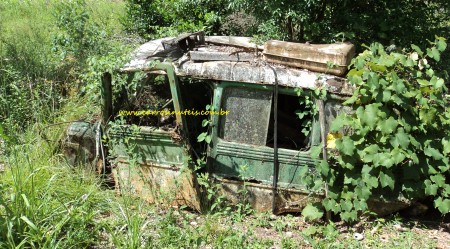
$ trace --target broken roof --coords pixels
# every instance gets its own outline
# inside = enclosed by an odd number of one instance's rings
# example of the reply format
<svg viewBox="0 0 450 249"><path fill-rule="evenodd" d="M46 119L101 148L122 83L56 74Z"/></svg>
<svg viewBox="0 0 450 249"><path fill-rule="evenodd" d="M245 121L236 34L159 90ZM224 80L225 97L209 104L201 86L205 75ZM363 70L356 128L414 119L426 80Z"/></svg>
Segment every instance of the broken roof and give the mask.
<svg viewBox="0 0 450 249"><path fill-rule="evenodd" d="M138 48L132 55L132 60L121 69L121 72L152 71L152 64L157 61L171 62L174 67L177 76L226 81L272 85L276 82L281 86L313 89L322 86L326 86L330 92L347 95L352 93L352 89L345 79L331 74L315 72L305 69L295 68L277 63L270 63L266 61L262 52L264 46L259 46L252 42L250 37L204 36L199 33L184 35L182 39L170 37L149 41Z"/></svg>

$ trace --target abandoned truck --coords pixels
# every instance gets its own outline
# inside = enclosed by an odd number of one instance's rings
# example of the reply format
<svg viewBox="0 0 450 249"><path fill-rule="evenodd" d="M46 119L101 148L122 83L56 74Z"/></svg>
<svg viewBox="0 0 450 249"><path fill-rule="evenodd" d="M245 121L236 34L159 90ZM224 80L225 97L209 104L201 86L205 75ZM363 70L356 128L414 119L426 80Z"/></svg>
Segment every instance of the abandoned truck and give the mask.
<svg viewBox="0 0 450 249"><path fill-rule="evenodd" d="M199 183L206 180L218 188L218 193L234 203L241 201L242 193L256 211L271 211L275 213L298 212L309 202L321 197L308 192L300 177L302 171L314 172L315 159L311 155L311 147L325 141L330 123L339 112L346 111L341 102L352 93L352 89L342 77L354 54L354 46L346 43L323 45L312 45L268 40L263 46L253 43L250 38L240 37L204 36L202 32L185 34L179 37L154 40L144 44L133 55L132 60L119 70L122 78L126 77L127 84L113 88L113 84L120 84L110 73L104 73L102 78L103 120L94 124L76 122L69 127L66 154L72 163L87 161L94 162L101 171L110 171L118 188L127 188L150 202L169 202L174 205L185 205L200 211L207 201ZM372 210L381 214L392 212L406 206L401 201L392 205L373 205ZM319 88L326 89L326 100L301 99L308 95L297 93L312 91ZM138 79L131 92L126 86L133 85L133 79ZM318 110L317 114L309 109L312 104ZM198 172L203 172L201 180Z"/></svg>

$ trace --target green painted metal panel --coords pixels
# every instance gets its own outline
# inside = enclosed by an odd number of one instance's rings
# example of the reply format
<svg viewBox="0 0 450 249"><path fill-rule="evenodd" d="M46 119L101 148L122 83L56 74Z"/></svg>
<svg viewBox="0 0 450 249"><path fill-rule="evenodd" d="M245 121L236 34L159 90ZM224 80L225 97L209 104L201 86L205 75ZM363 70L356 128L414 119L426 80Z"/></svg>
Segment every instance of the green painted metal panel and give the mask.
<svg viewBox="0 0 450 249"><path fill-rule="evenodd" d="M237 178L245 178L254 180L266 184L271 184L273 177L273 165L274 153L273 149L265 146L254 146L224 141L219 139L213 154L212 161L210 169L212 173L216 174L222 177ZM309 152L300 152L283 149L279 149L279 161L280 165L279 176L279 186L292 188L303 189L303 185L300 180L300 172L303 167L309 167L314 166L314 160L310 157Z"/></svg>
<svg viewBox="0 0 450 249"><path fill-rule="evenodd" d="M238 179L247 178L263 184L271 185L273 178L274 149L265 145L259 146L237 142L225 141L220 131L225 123L220 121L222 117L217 116L213 116L212 143L210 144L209 165L209 171L213 174L225 178ZM279 148L278 152L279 168L279 179L278 183L280 187L304 189L304 185L301 181L300 173L307 166L309 171L314 171L314 159L311 158L309 151L299 151ZM272 91L272 86L250 84L231 82L222 82L215 85L213 105L216 109L224 108L224 94L226 88L233 87L252 89L257 92L260 91ZM320 143L320 126L318 121L318 117L314 117L311 135L311 141L312 145L316 145ZM280 88L280 93L285 94L295 95L294 89ZM246 133L246 129L240 129L239 132ZM256 113L250 113L252 116Z"/></svg>
<svg viewBox="0 0 450 249"><path fill-rule="evenodd" d="M142 127L138 133L133 133L129 131L114 132L110 132L110 137L119 141L123 141L125 137L129 138L129 144L135 146L133 151L138 157L138 162L147 164L180 168L187 163L187 156L183 144L175 141L172 137L172 133L167 131L159 130L155 128L147 127ZM123 142L120 142L117 146L114 147L113 155L122 159L128 159L127 148Z"/></svg>

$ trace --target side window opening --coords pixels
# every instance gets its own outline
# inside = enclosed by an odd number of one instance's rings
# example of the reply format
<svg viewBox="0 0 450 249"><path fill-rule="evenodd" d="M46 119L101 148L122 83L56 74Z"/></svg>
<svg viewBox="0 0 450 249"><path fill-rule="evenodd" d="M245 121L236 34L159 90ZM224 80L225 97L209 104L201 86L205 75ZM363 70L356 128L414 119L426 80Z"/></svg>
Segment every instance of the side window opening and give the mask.
<svg viewBox="0 0 450 249"><path fill-rule="evenodd" d="M211 80L200 80L188 78L179 78L181 96L185 110L192 110L199 111L206 110L206 106L212 104L213 88ZM200 154L203 150L204 145L197 143L197 137L200 133L204 132L206 128L202 126L202 120L208 120L210 116L208 115L186 115L187 126L188 126L191 144Z"/></svg>
<svg viewBox="0 0 450 249"><path fill-rule="evenodd" d="M274 143L273 112L273 92L253 89L249 88L224 88L222 107L230 113L225 116L221 116L219 137L227 141L262 146L273 147ZM293 150L308 150L311 145L311 130L314 118L312 113L302 100L301 102L298 95L278 94L278 147Z"/></svg>
<svg viewBox="0 0 450 249"><path fill-rule="evenodd" d="M122 104L121 110L117 114L121 112L125 112L124 117L126 124L135 124L141 126L148 126L157 127L166 130L175 127L175 115L171 114L174 109L169 83L166 75L162 75L146 74L137 84L136 89L127 94L128 98ZM159 111L159 113L151 113L147 111Z"/></svg>
<svg viewBox="0 0 450 249"><path fill-rule="evenodd" d="M295 150L307 150L310 146L310 131L312 123L314 117L304 104L301 104L299 100L301 97L294 95L278 94L278 127L277 131L278 135L278 147L281 148ZM266 145L273 148L274 144L273 109L273 102L272 104L268 132L268 136Z"/></svg>

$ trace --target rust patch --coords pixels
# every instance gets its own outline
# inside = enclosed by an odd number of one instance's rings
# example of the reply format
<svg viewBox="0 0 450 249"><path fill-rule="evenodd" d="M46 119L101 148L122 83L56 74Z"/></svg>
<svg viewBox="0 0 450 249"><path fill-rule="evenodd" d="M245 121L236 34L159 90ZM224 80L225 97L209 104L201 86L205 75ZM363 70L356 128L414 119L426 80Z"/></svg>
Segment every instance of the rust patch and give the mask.
<svg viewBox="0 0 450 249"><path fill-rule="evenodd" d="M186 205L200 212L200 204L197 185L194 180L193 174L189 169L181 170L175 167L171 167L155 165L141 165L137 167L133 167L125 163L119 163L113 172L116 184L118 185L121 193L129 193L140 197L151 203L164 206L177 206Z"/></svg>
<svg viewBox="0 0 450 249"><path fill-rule="evenodd" d="M245 198L257 212L265 212L272 211L272 207L273 195L271 186L267 185L245 182L239 181L224 179L214 179L220 183L220 190L233 205L241 202ZM312 195L307 193L309 192L293 189L279 188L276 200L276 207L275 214L289 213L296 212L301 212L307 204L315 202L321 202L324 196L322 195ZM410 203L402 201L393 201L369 200L367 203L370 210L380 216L384 216L408 207ZM243 197L241 193L246 192L247 196ZM246 189L244 192L244 185Z"/></svg>

